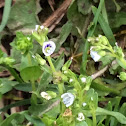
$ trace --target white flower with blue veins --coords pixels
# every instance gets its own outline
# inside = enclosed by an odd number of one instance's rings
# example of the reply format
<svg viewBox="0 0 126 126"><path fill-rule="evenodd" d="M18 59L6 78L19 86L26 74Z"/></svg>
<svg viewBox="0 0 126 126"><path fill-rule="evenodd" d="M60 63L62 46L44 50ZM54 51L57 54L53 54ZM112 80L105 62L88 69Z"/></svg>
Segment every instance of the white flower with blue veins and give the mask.
<svg viewBox="0 0 126 126"><path fill-rule="evenodd" d="M77 120L79 121L81 121L85 120L85 118L82 112L81 112L79 113L78 114Z"/></svg>
<svg viewBox="0 0 126 126"><path fill-rule="evenodd" d="M47 100L50 100L52 97L46 92L41 92L40 96L41 94L41 98L42 97Z"/></svg>
<svg viewBox="0 0 126 126"><path fill-rule="evenodd" d="M49 42L44 42L42 48L42 50L45 56L50 56L55 50L56 46L54 42L52 41L47 41Z"/></svg>
<svg viewBox="0 0 126 126"><path fill-rule="evenodd" d="M71 106L73 103L75 98L73 94L71 93L65 93L61 95L61 97L63 100L63 102L66 106L67 107Z"/></svg>
<svg viewBox="0 0 126 126"><path fill-rule="evenodd" d="M99 61L99 60L101 57L98 53L97 51L93 51L93 47L91 47L90 50L90 54L92 58L95 62Z"/></svg>

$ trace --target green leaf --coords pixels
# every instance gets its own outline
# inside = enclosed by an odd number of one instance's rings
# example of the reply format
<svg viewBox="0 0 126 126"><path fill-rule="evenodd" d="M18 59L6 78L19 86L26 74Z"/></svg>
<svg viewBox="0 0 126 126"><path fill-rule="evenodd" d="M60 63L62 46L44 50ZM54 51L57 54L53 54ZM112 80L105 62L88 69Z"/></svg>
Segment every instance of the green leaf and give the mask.
<svg viewBox="0 0 126 126"><path fill-rule="evenodd" d="M112 99L112 106L114 109L112 110L116 112L117 111L118 111L121 98L122 97L116 97ZM110 124L112 126L116 126L118 122L114 117L111 117Z"/></svg>
<svg viewBox="0 0 126 126"><path fill-rule="evenodd" d="M91 1L87 0L78 0L77 5L78 3L78 11L85 15L89 13L90 13L92 4Z"/></svg>
<svg viewBox="0 0 126 126"><path fill-rule="evenodd" d="M71 32L72 27L72 23L69 21L64 25L63 25L60 35L57 41L56 42L56 50L59 50L60 47L65 41Z"/></svg>
<svg viewBox="0 0 126 126"><path fill-rule="evenodd" d="M87 122L88 126L92 126L93 125L93 121L91 119L87 118L86 119L86 124Z"/></svg>
<svg viewBox="0 0 126 126"><path fill-rule="evenodd" d="M104 2L104 0L100 0L100 2L97 10L95 14L95 16L92 23L91 24L90 28L89 28L87 37L92 37L94 33L95 29L96 28L100 13ZM81 74L86 74L87 59L87 56L89 48L89 42L86 40L83 52L82 60L81 69L80 70Z"/></svg>
<svg viewBox="0 0 126 126"><path fill-rule="evenodd" d="M43 115L42 121L47 125L45 126L49 126L53 125L55 120L54 120L47 116Z"/></svg>
<svg viewBox="0 0 126 126"><path fill-rule="evenodd" d="M117 63L123 68L126 69L126 60L125 59L120 57L121 58L116 58Z"/></svg>
<svg viewBox="0 0 126 126"><path fill-rule="evenodd" d="M15 86L13 87L17 90L23 91L26 92L31 92L32 91L32 87L31 84L27 83L20 83Z"/></svg>
<svg viewBox="0 0 126 126"><path fill-rule="evenodd" d="M32 115L37 116L35 115L39 116L37 115L41 116L46 113L50 116L50 117L55 116L55 118L60 111L59 104L59 100L55 99L48 101L45 103L32 106L29 107L29 111ZM54 111L55 109L55 113Z"/></svg>
<svg viewBox="0 0 126 126"><path fill-rule="evenodd" d="M39 85L37 90L38 90L39 93L41 89L44 91L48 85L49 83L49 81L50 83L52 79L52 75L49 73L45 71L42 75L41 82L40 80L40 85ZM61 54L59 58L54 62L54 67L55 67L57 71L59 71L61 67L62 67L64 62L64 57L63 59L64 54Z"/></svg>
<svg viewBox="0 0 126 126"><path fill-rule="evenodd" d="M38 62L32 57L32 53L31 52L26 55L22 55L21 63L20 68L20 74L22 78L24 81L33 80L37 80L40 76L42 73L41 68L40 70L40 66L38 66Z"/></svg>
<svg viewBox="0 0 126 126"><path fill-rule="evenodd" d="M126 124L126 117L122 114L118 112L115 112L103 109L103 108L98 107L96 111L96 114L99 115L110 115L114 117L122 124Z"/></svg>
<svg viewBox="0 0 126 126"><path fill-rule="evenodd" d="M83 29L85 25L86 18L88 18L88 16L86 15L81 15L83 14L79 12L78 9L78 3L77 2L79 1L75 0L68 9L67 14L67 16L68 20L72 22L73 23L71 31L71 34L74 36L80 37L80 33L79 35L77 28L81 31L83 31Z"/></svg>
<svg viewBox="0 0 126 126"><path fill-rule="evenodd" d="M26 55L22 55L21 59L20 70L20 71L24 69L25 68L29 67L38 66L38 62L34 59L31 52Z"/></svg>
<svg viewBox="0 0 126 126"><path fill-rule="evenodd" d="M32 115L28 115L27 113L24 113L25 118L30 122L36 125L37 126L45 126L45 125L41 120L40 118L36 117L37 118L30 116Z"/></svg>
<svg viewBox="0 0 126 126"><path fill-rule="evenodd" d="M121 90L121 94L120 95L124 97L126 97L126 88L125 88Z"/></svg>
<svg viewBox="0 0 126 126"><path fill-rule="evenodd" d="M110 100L105 108L110 111L112 111L112 105ZM105 124L106 126L109 125L111 116L107 116L105 122Z"/></svg>
<svg viewBox="0 0 126 126"><path fill-rule="evenodd" d="M114 3L116 7L116 12L119 12L121 8L120 5L115 1L117 0L113 0Z"/></svg>
<svg viewBox="0 0 126 126"><path fill-rule="evenodd" d="M109 20L111 28L118 28L122 25L126 25L126 12L121 12L117 13L111 12L112 13L108 13Z"/></svg>
<svg viewBox="0 0 126 126"><path fill-rule="evenodd" d="M21 31L21 30L26 33L28 33L30 29L30 33L32 28L33 29L35 26L35 25L39 23L36 15L38 12L35 11L39 8L41 7L37 7L36 4L37 3L36 0L16 0L15 4L12 6L9 18L8 23L7 25L10 30L17 31Z"/></svg>
<svg viewBox="0 0 126 126"><path fill-rule="evenodd" d="M19 83L15 81L11 81L7 79L0 79L0 93L3 94L4 94L10 91L11 89L12 91L13 86L14 86Z"/></svg>
<svg viewBox="0 0 126 126"><path fill-rule="evenodd" d="M89 104L89 108L91 106L93 106L93 109L97 109L98 105L98 96L97 92L94 91L94 89L89 89L86 94L86 98L85 102Z"/></svg>
<svg viewBox="0 0 126 126"><path fill-rule="evenodd" d="M111 29L109 25L110 24L107 24L105 20L101 14L99 14L98 21L105 35L108 39L111 45L114 46L116 41ZM96 15L97 11L97 8L93 6L92 9L94 15Z"/></svg>
<svg viewBox="0 0 126 126"><path fill-rule="evenodd" d="M38 79L42 73L42 72L39 66L31 66L33 67L28 67L20 71L20 74L23 80L26 81L30 80L34 80L34 81Z"/></svg>
<svg viewBox="0 0 126 126"><path fill-rule="evenodd" d="M92 82L91 87L97 90L99 90L103 92L110 92L115 94L119 94L121 92L116 89L109 86L103 82L102 81L100 78L98 78Z"/></svg>
<svg viewBox="0 0 126 126"><path fill-rule="evenodd" d="M16 118L11 121L12 125L19 125L23 123L24 119L24 115L23 114L19 114L14 117Z"/></svg>
<svg viewBox="0 0 126 126"><path fill-rule="evenodd" d="M17 117L21 115L19 113L15 113L13 114L8 117L1 123L0 122L0 126L10 126L11 125L11 121Z"/></svg>
<svg viewBox="0 0 126 126"><path fill-rule="evenodd" d="M60 105L59 104L46 113L44 114L47 115L49 116L47 117L53 118L57 118L57 116L60 112Z"/></svg>
<svg viewBox="0 0 126 126"><path fill-rule="evenodd" d="M119 112L126 116L126 102L121 105L123 106L121 106L119 111L121 111Z"/></svg>
<svg viewBox="0 0 126 126"><path fill-rule="evenodd" d="M76 126L88 126L86 122L84 121L80 121L82 122L76 123Z"/></svg>
<svg viewBox="0 0 126 126"><path fill-rule="evenodd" d="M10 91L11 89L12 91L12 86L10 84L2 83L0 85L0 93L3 94L4 94Z"/></svg>
<svg viewBox="0 0 126 126"><path fill-rule="evenodd" d="M0 108L0 112L6 111L7 110L13 107L25 105L27 105L31 103L30 99L26 99L24 100L23 100L16 102L12 104L10 104L2 108Z"/></svg>
<svg viewBox="0 0 126 126"><path fill-rule="evenodd" d="M106 8L105 1L102 8L102 14L106 22L107 24L108 22L108 18Z"/></svg>

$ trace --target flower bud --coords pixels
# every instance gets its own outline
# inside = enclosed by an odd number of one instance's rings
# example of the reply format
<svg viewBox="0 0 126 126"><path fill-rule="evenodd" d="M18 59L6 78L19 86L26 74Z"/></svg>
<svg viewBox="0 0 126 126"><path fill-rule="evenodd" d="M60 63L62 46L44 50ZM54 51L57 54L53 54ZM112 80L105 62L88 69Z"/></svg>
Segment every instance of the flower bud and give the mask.
<svg viewBox="0 0 126 126"><path fill-rule="evenodd" d="M68 80L67 75L66 77L63 73L61 76L63 82L67 82Z"/></svg>
<svg viewBox="0 0 126 126"><path fill-rule="evenodd" d="M36 29L32 31L32 35L37 42L42 46L44 41L46 41L47 40L48 28L44 27L45 26L36 25L35 28Z"/></svg>
<svg viewBox="0 0 126 126"><path fill-rule="evenodd" d="M93 47L94 51L102 50L101 49L103 48L100 46L93 46L94 48Z"/></svg>
<svg viewBox="0 0 126 126"><path fill-rule="evenodd" d="M16 34L16 38L12 43L11 45L15 47L16 49L21 51L22 54L23 52L23 54L27 52L32 48L33 48L33 46L31 36L26 36L21 32L17 32Z"/></svg>
<svg viewBox="0 0 126 126"><path fill-rule="evenodd" d="M121 47L117 46L114 46L114 51L116 54L116 56L117 54L119 58L123 58L124 56L124 54Z"/></svg>
<svg viewBox="0 0 126 126"><path fill-rule="evenodd" d="M119 75L120 80L125 81L126 79L126 72L120 72L120 77Z"/></svg>
<svg viewBox="0 0 126 126"><path fill-rule="evenodd" d="M72 60L68 60L64 65L62 68L63 71L66 71L70 66L72 62Z"/></svg>
<svg viewBox="0 0 126 126"><path fill-rule="evenodd" d="M43 66L44 65L46 64L46 60L45 60L38 54L36 54L36 57L35 57L39 64Z"/></svg>
<svg viewBox="0 0 126 126"><path fill-rule="evenodd" d="M104 51L100 51L97 53L101 56L105 56L106 54L106 52Z"/></svg>
<svg viewBox="0 0 126 126"><path fill-rule="evenodd" d="M59 72L54 72L53 75L53 82L54 84L58 84L62 82L62 74L59 70Z"/></svg>
<svg viewBox="0 0 126 126"><path fill-rule="evenodd" d="M50 98L54 98L58 95L54 92L52 91L47 91L48 95L52 97Z"/></svg>
<svg viewBox="0 0 126 126"><path fill-rule="evenodd" d="M99 42L101 42L101 44L106 45L108 45L109 41L108 40L105 36L99 36Z"/></svg>
<svg viewBox="0 0 126 126"><path fill-rule="evenodd" d="M15 61L13 58L9 57L1 57L0 60L0 64L7 65L11 67L14 63Z"/></svg>
<svg viewBox="0 0 126 126"><path fill-rule="evenodd" d="M41 47L42 45L45 40L41 43L41 38L39 34L35 32L33 32L32 35L35 40L40 43Z"/></svg>
<svg viewBox="0 0 126 126"><path fill-rule="evenodd" d="M96 38L90 37L87 39L87 41L93 43L91 44L95 43L96 40L94 39Z"/></svg>

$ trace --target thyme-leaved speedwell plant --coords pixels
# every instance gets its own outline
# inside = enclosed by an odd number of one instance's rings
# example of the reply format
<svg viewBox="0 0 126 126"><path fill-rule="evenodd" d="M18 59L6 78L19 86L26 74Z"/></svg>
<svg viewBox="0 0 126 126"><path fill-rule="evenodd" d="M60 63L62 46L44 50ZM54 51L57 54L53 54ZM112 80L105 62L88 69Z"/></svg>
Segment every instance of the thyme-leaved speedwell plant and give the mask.
<svg viewBox="0 0 126 126"><path fill-rule="evenodd" d="M107 119L107 115L113 116L122 124L126 124L126 120L125 116L118 112L112 112L108 110L98 107L98 94L91 86L93 79L93 75L88 76L80 74L80 75L73 72L70 68L72 62L72 58L63 64L59 67L60 62L63 54L56 60L50 57L54 52L56 48L56 44L51 40L47 36L48 32L48 28L41 26L37 25L33 31L31 35L25 35L21 32L17 32L15 40L11 43L12 47L19 51L21 55L21 61L20 65L18 69L20 76L15 70L15 60L4 55L1 50L0 59L0 64L7 68L15 78L17 85L16 89L19 89L18 85L24 85L22 84L29 85L30 83L32 89L28 92L31 93L31 104L29 107L29 109L19 113L18 117L22 117L22 124L26 124L28 126L34 124L34 125L53 126L99 126L103 120ZM110 57L115 58L121 67L125 68L125 62L124 55L120 47L116 46L113 49L109 43L109 42L105 36L101 36L89 38L88 37L88 41L92 44L90 50L90 54L94 61L97 62L103 57L108 53ZM34 45L33 40L40 44L43 55L38 54L32 52L32 50ZM125 72L121 72L119 78L124 81L125 79ZM10 119L12 122L10 123L16 123ZM119 114L120 118L116 115Z"/></svg>

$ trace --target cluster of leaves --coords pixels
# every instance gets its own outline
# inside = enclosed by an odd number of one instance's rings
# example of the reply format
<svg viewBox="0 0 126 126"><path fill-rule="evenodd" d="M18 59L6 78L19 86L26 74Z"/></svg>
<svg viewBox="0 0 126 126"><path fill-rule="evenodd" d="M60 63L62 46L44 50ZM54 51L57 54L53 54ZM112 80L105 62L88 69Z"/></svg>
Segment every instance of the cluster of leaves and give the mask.
<svg viewBox="0 0 126 126"><path fill-rule="evenodd" d="M6 119L4 120L0 117L0 126L28 125L45 126L69 126L67 125L74 126L105 126L109 125L114 126L122 126L126 124L126 103L122 99L122 97L126 97L126 86L125 82L126 78L125 75L126 63L123 51L121 47L115 45L115 38L112 32L117 30L122 25L126 24L125 20L126 16L125 9L123 2L116 3L115 0L108 1L100 0L100 3L96 0L78 0L72 1L71 5L68 10L67 15L68 21L62 28L60 35L56 40L56 52L60 49L61 45L66 41L71 33L71 43L69 48L73 53L78 55L73 55L71 59L64 63L64 54L61 54L56 60L47 56L43 60L43 54L39 50L43 46L43 42L48 41L48 29L37 26L39 28L34 30L31 35L31 31L38 22L35 13L40 11L40 8L35 0L30 1L22 0L17 0L15 4L12 7L7 25L8 29L9 29L16 33L16 37L11 45L12 47L10 58L0 50L0 64L2 65L2 69L8 69L14 78L14 80L10 80L10 78L0 78L0 99L10 95L12 88L24 92L31 93L31 98L20 100L12 104L6 106L0 109L1 113L5 112ZM99 60L103 62L101 67L108 65L113 61L116 60L115 64L111 66L109 70L112 75L108 74L104 78L100 77L94 80L92 74L96 72L95 63L90 58L88 51L92 45L94 49L102 58ZM29 105L27 110L9 115L7 114L7 110L13 107L24 105ZM74 72L69 68L72 62L76 61L76 65L80 70L72 69L77 72ZM69 102L65 100L70 100L70 96L65 98L61 96L67 92L73 95L72 101ZM93 12L94 17L93 21L89 24L92 12ZM98 36L99 33L106 35L101 38L93 36ZM73 38L77 38L76 43L72 42ZM30 30L30 35L23 35L29 32ZM47 93L43 97L42 92ZM17 98L17 97L12 96L13 100ZM92 5L98 5L98 9L94 6ZM84 29L88 27L88 31ZM7 34L7 32L3 32L3 34ZM103 108L99 106L104 105ZM21 11L19 10L24 10L25 12ZM118 13L114 12L118 10ZM75 47L77 51L74 51ZM118 75L118 79L115 75ZM23 31L24 33L18 31ZM45 61L48 60L48 63Z"/></svg>

